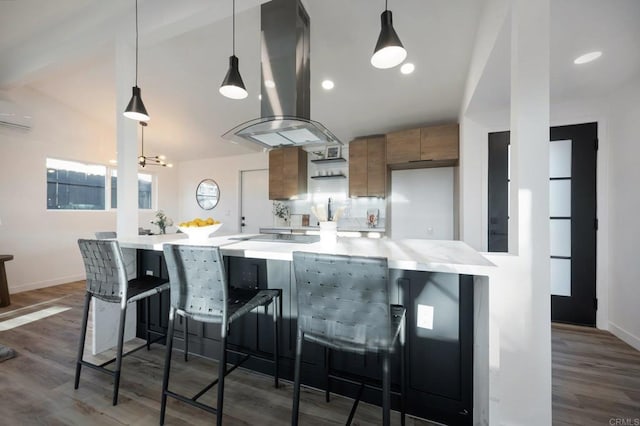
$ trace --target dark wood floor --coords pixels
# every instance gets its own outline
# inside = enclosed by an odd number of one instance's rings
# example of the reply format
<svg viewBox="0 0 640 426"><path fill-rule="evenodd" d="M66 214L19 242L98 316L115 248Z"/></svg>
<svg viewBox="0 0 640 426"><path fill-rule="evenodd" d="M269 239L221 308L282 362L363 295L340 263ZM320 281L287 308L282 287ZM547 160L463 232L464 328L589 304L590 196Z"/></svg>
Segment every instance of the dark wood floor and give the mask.
<svg viewBox="0 0 640 426"><path fill-rule="evenodd" d="M0 309L0 322L52 306L71 307L67 311L0 333L0 342L17 350L16 358L0 363L0 424L13 425L154 425L158 424L164 347L155 345L150 352L140 351L124 360L119 406L111 407L111 380L107 375L84 368L79 391L73 391L74 360L79 333L84 283L79 282L13 295L11 307ZM556 425L634 425L633 420L640 417L640 353L605 331L555 324L552 331L553 345L553 418ZM290 382L275 391L269 378L244 370L236 370L227 378L225 390L225 425L280 425L289 423L292 390ZM343 424L350 407L351 400L337 396L327 405L321 392L303 388L301 407L301 425ZM177 353L172 368L172 382L175 390L194 393L217 374L216 362L193 357L186 365ZM213 416L175 401L169 401L167 424L178 425L212 424ZM356 416L355 425L376 425L381 423L380 408L361 403ZM427 425L431 423L409 418L408 425ZM215 406L214 390L205 396ZM611 423L616 419L631 419L633 423ZM399 414L393 413L393 423L399 425Z"/></svg>
<svg viewBox="0 0 640 426"><path fill-rule="evenodd" d="M618 425L640 425L640 353L608 332L585 327L554 324L552 331L552 371L553 421L554 425L581 425L585 426Z"/></svg>
<svg viewBox="0 0 640 426"><path fill-rule="evenodd" d="M12 295L12 306L0 309L0 322L35 311L53 306L67 306L73 309L0 333L0 343L14 348L17 354L16 358L0 363L0 425L157 425L159 420L160 394L164 361L164 346L154 345L150 352L143 350L128 356L123 362L119 404L115 408L111 404L112 379L104 374L84 367L79 390L72 389L84 291L84 281ZM273 388L271 378L249 371L239 369L228 375L225 384L224 423L228 425L284 425L290 422L292 395L292 384L284 381L278 390ZM321 425L344 424L353 401L335 395L329 404L324 402L324 392L302 387L300 423L304 425ZM193 395L217 376L217 362L191 356L188 364L182 361L182 353L176 352L172 366L172 390ZM171 399L168 404L166 425L202 425L215 423L215 416ZM356 415L354 425L377 425L381 423L381 409L361 402ZM201 401L215 406L216 388L201 397ZM430 425L430 422L408 418L407 425ZM396 411L392 415L393 424L400 424L400 415ZM87 337L87 353L90 349L90 339Z"/></svg>

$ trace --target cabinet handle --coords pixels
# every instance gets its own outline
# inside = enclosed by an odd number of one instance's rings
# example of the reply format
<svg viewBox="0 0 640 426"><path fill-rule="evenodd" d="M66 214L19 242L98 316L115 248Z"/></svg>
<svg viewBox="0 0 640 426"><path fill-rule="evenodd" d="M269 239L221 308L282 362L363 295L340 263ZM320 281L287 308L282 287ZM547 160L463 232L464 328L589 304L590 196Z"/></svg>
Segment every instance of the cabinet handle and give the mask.
<svg viewBox="0 0 640 426"><path fill-rule="evenodd" d="M426 159L424 160L410 160L409 163L423 162L428 161L435 161L432 159Z"/></svg>

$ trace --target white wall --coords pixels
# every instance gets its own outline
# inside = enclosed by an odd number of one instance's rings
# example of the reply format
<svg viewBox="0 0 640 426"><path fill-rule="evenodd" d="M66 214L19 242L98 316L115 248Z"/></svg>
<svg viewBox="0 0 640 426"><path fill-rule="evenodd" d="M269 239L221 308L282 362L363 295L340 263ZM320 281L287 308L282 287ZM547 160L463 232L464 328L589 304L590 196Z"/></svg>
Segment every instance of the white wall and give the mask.
<svg viewBox="0 0 640 426"><path fill-rule="evenodd" d="M548 201L548 146L536 142L548 135L549 119L549 1L531 2L515 0L510 2L511 32L511 79L512 181L510 243L511 253L495 259L499 267L489 279L490 296L489 329L490 342L489 411L475 420L495 424L551 424L551 362L550 319ZM461 238L477 248L486 246L486 139L492 123L479 121L467 112L490 59L490 53L506 18L504 1L487 1L482 20L479 30L460 118L461 130L460 204L462 209Z"/></svg>
<svg viewBox="0 0 640 426"><path fill-rule="evenodd" d="M637 162L640 157L640 107L640 75L634 80L610 97L609 120L608 130L611 142L610 149L610 205L611 213L609 246L610 250L610 267L609 320L610 330L618 337L640 350L640 270L638 237L640 239L640 225L637 214L640 210L640 194L638 187L640 180L640 169Z"/></svg>
<svg viewBox="0 0 640 426"><path fill-rule="evenodd" d="M205 218L210 216L224 223L217 234L231 234L240 232L240 170L248 170L263 169L268 168L268 153L253 153L251 154L205 159L181 162L179 166L178 177L179 196L177 198L179 208L176 222L191 220L197 217ZM217 206L212 210L204 210L199 207L195 198L196 187L202 180L207 178L213 179L218 183L220 190L220 200ZM270 211L264 213L271 215Z"/></svg>
<svg viewBox="0 0 640 426"><path fill-rule="evenodd" d="M68 282L84 278L84 269L76 241L80 237L91 237L96 230L116 230L115 211L47 211L46 206L46 158L50 157L94 163L107 164L109 159L115 158L115 138L113 129L88 117L79 111L73 110L46 96L30 89L17 89L7 94L11 99L26 109L33 117L33 127L29 132L0 126L0 244L0 252L14 255L14 260L6 263L8 281L11 293ZM169 214L177 213L176 200L175 170L157 171L161 190L158 195L159 206L166 209ZM154 212L141 212L139 225L147 228Z"/></svg>

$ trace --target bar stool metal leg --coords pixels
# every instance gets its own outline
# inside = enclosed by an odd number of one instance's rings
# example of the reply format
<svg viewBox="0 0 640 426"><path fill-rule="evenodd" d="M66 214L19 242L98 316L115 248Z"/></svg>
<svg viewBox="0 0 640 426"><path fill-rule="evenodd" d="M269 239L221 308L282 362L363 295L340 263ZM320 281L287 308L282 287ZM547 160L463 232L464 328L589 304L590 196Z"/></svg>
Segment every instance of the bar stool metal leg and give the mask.
<svg viewBox="0 0 640 426"><path fill-rule="evenodd" d="M118 400L119 386L121 371L122 358L123 350L124 338L124 334L126 322L126 316L127 306L125 301L124 305L121 309L120 318L118 339L116 361L116 365L114 373L114 382L113 405L117 405Z"/></svg>
<svg viewBox="0 0 640 426"><path fill-rule="evenodd" d="M161 402L160 425L164 424L166 409L168 385L170 372L170 367L172 351L175 316L175 308L170 308L168 329L167 333L166 349L164 371L163 377L162 394Z"/></svg>
<svg viewBox="0 0 640 426"><path fill-rule="evenodd" d="M146 324L145 331L146 335L146 339L147 345L146 343L147 351L151 350L150 349L150 326L151 328L150 321L151 316L150 311L150 300L149 302L150 297L146 297L148 298L145 298L145 302L146 320L145 319Z"/></svg>
<svg viewBox="0 0 640 426"><path fill-rule="evenodd" d="M74 389L78 389L81 370L82 365L81 362L83 358L86 334L90 304L92 296L90 292L86 292L81 330L81 335L79 343L78 353L76 367L75 381L74 385Z"/></svg>
<svg viewBox="0 0 640 426"><path fill-rule="evenodd" d="M184 347L184 361L187 362L188 360L188 340L189 342L188 333L188 319L185 315L183 318L183 327Z"/></svg>
<svg viewBox="0 0 640 426"><path fill-rule="evenodd" d="M226 332L228 331L223 329L221 337L221 351L219 361L219 368L218 379L216 417L217 415L217 426L222 426L224 391L224 381L226 373L226 343L227 339Z"/></svg>
<svg viewBox="0 0 640 426"><path fill-rule="evenodd" d="M297 332L296 345L295 365L294 388L293 403L292 418L291 422L292 426L298 426L299 408L300 391L301 371L301 362L303 341L304 337L304 334L299 328Z"/></svg>
<svg viewBox="0 0 640 426"><path fill-rule="evenodd" d="M406 387L405 354L406 326L406 318L404 318L402 322L399 339L400 343L400 390L401 394L400 397L401 419L401 426L405 426L406 408Z"/></svg>

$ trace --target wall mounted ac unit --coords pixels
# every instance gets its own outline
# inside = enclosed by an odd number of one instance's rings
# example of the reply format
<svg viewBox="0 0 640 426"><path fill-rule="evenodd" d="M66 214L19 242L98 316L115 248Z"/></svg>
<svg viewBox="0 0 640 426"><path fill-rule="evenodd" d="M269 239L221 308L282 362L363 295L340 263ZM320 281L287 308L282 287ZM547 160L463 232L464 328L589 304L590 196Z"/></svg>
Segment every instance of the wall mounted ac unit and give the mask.
<svg viewBox="0 0 640 426"><path fill-rule="evenodd" d="M32 117L21 107L13 102L0 99L0 126L10 127L25 130L31 129L32 125Z"/></svg>

